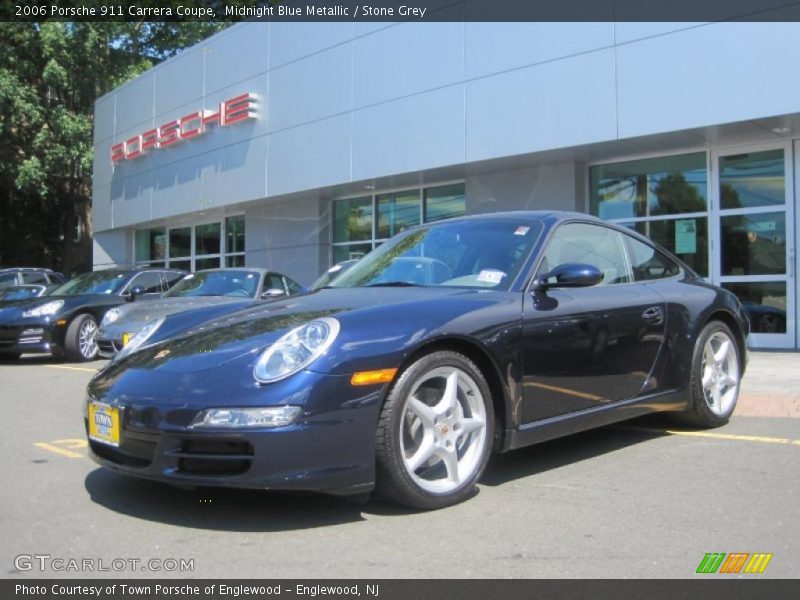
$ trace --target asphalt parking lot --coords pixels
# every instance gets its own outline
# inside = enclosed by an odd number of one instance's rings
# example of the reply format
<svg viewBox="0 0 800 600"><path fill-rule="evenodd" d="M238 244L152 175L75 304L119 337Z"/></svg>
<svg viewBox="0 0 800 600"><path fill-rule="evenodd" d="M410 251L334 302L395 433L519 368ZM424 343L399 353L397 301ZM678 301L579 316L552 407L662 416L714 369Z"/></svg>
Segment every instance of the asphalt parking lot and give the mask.
<svg viewBox="0 0 800 600"><path fill-rule="evenodd" d="M0 561L6 577L165 577L286 578L331 577L357 578L476 577L501 578L643 577L674 578L701 577L694 572L707 552L773 553L773 558L761 577L797 577L800 548L800 354L753 353L736 414L725 428L700 433L676 429L667 420L651 418L605 428L493 458L476 497L458 506L436 512L411 513L379 500L360 505L325 496L215 490L184 491L155 483L133 480L100 470L86 457L81 408L86 383L102 362L74 365L38 357L25 357L16 363L0 363L0 397L2 408L3 483L0 498L3 538ZM52 558L101 560L107 569L115 559L192 559L192 572L164 572L126 566L121 572L41 571L35 561L31 570L19 569L18 555L48 555Z"/></svg>

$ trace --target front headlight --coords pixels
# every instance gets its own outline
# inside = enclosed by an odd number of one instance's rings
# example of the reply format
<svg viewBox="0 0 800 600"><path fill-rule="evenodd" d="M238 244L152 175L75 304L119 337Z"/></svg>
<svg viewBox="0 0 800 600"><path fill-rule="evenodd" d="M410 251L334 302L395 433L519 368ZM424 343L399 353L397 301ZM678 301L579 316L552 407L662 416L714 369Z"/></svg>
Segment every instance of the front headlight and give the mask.
<svg viewBox="0 0 800 600"><path fill-rule="evenodd" d="M119 319L123 309L122 305L111 309L107 311L101 323L101 328L110 325Z"/></svg>
<svg viewBox="0 0 800 600"><path fill-rule="evenodd" d="M275 382L290 376L305 368L325 352L331 345L339 333L340 325L336 319L326 317L311 321L286 333L271 346L264 351L257 361L253 371L253 376L258 382L265 383Z"/></svg>
<svg viewBox="0 0 800 600"><path fill-rule="evenodd" d="M199 413L191 423L190 428L221 428L226 429L249 428L269 428L285 426L290 424L301 414L302 410L299 406L280 406L278 407L223 408L207 409Z"/></svg>
<svg viewBox="0 0 800 600"><path fill-rule="evenodd" d="M158 329L162 325L165 320L165 316L159 319L151 322L146 325L114 356L112 360L117 360L132 353L142 347L147 341Z"/></svg>
<svg viewBox="0 0 800 600"><path fill-rule="evenodd" d="M22 314L23 317L33 317L50 316L57 312L64 304L64 300L54 300L25 311Z"/></svg>

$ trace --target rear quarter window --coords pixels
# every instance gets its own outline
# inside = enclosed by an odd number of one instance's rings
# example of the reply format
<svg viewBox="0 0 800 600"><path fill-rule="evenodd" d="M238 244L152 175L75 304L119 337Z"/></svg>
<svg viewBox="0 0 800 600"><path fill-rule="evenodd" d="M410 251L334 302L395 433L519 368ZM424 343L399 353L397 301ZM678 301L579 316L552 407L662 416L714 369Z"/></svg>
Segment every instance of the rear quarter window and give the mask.
<svg viewBox="0 0 800 600"><path fill-rule="evenodd" d="M680 269L677 264L655 248L632 237L626 235L634 278L635 281L649 281L674 277L680 273Z"/></svg>

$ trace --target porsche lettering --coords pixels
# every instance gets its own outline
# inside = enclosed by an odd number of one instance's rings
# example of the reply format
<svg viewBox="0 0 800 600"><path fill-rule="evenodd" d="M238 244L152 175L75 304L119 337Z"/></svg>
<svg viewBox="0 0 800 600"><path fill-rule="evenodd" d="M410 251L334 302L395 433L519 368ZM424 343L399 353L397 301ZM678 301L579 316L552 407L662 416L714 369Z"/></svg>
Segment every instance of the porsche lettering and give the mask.
<svg viewBox="0 0 800 600"><path fill-rule="evenodd" d="M253 93L245 93L220 103L215 111L209 110L198 110L166 123L158 127L130 137L124 141L112 145L110 151L111 164L117 164L123 161L134 160L154 149L165 148L180 142L203 135L212 126L224 127L257 118L256 104L257 98Z"/></svg>

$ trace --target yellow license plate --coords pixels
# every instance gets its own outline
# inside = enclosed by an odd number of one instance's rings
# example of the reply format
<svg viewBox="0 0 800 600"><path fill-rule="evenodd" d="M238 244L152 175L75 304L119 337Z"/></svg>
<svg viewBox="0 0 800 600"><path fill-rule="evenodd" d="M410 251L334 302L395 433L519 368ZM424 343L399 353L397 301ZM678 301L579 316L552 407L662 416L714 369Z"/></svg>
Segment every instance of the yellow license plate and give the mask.
<svg viewBox="0 0 800 600"><path fill-rule="evenodd" d="M95 441L114 446L119 446L120 434L120 427L119 408L111 406L107 404L98 402L90 402L89 407L89 438Z"/></svg>
<svg viewBox="0 0 800 600"><path fill-rule="evenodd" d="M130 333L123 333L122 338L122 345L125 346L129 343L134 334Z"/></svg>

